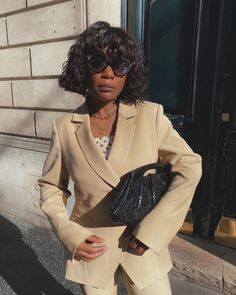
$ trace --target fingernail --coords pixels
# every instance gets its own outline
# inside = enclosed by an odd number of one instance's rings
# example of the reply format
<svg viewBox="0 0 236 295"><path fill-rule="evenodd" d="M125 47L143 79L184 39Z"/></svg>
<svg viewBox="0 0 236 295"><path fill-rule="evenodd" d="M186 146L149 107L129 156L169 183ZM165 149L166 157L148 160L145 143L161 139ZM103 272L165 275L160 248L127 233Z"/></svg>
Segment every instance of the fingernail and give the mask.
<svg viewBox="0 0 236 295"><path fill-rule="evenodd" d="M85 242L88 244L93 244L93 241L89 240L90 239L85 239Z"/></svg>
<svg viewBox="0 0 236 295"><path fill-rule="evenodd" d="M136 242L132 242L131 245L132 247L136 248L137 247L137 243Z"/></svg>

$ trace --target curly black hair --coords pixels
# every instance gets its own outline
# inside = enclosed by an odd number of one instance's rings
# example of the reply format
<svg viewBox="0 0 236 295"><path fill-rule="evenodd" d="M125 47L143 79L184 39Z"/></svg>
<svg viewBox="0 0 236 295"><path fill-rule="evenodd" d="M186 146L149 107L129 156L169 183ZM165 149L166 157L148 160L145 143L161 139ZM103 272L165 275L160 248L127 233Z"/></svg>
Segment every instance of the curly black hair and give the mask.
<svg viewBox="0 0 236 295"><path fill-rule="evenodd" d="M86 58L88 54L106 49L106 55L111 58L114 53L123 59L129 60L132 65L128 73L124 88L117 99L127 103L134 103L145 100L147 96L147 70L145 64L143 55L137 44L124 29L117 27L112 27L109 23L102 21L97 21L97 22L89 26L84 32L79 35L75 44L71 46L68 55L68 60L63 65L63 71L59 78L59 86L66 90L80 94L86 97L86 84L89 71Z"/></svg>

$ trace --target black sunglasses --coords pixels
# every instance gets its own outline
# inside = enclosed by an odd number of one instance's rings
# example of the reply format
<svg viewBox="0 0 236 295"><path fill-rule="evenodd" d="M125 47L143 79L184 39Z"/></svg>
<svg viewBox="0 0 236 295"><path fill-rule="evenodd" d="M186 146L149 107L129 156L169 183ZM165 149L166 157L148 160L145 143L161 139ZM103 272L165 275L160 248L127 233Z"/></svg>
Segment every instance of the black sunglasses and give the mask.
<svg viewBox="0 0 236 295"><path fill-rule="evenodd" d="M87 64L89 69L91 73L100 73L105 70L105 69L108 65L111 66L112 69L116 76L123 76L127 74L129 71L131 67L131 63L127 61L125 61L119 58L115 59L111 62L107 60L105 56L99 55L95 55L89 54L91 55L87 55Z"/></svg>

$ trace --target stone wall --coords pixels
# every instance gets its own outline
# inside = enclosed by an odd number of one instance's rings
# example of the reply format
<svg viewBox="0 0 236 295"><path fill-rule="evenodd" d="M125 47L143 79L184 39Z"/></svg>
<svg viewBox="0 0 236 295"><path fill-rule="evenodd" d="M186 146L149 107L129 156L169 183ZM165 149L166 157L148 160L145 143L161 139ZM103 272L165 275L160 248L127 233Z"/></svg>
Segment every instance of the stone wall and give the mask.
<svg viewBox="0 0 236 295"><path fill-rule="evenodd" d="M0 167L0 211L10 213L22 217L41 226L47 226L47 223L38 205L39 193L35 182L41 174L43 163L48 152L52 121L59 116L79 106L83 99L80 95L67 92L58 87L57 80L58 76L61 72L63 63L67 58L67 53L70 47L74 42L79 33L83 31L88 25L98 20L105 20L114 25L120 25L121 20L121 0L56 0L52 1L46 0L0 0Z"/></svg>

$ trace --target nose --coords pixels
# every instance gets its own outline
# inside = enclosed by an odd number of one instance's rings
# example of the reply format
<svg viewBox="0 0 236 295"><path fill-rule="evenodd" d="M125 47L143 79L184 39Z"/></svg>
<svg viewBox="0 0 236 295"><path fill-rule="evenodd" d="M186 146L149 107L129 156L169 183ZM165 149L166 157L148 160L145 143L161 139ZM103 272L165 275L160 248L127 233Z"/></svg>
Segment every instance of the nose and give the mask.
<svg viewBox="0 0 236 295"><path fill-rule="evenodd" d="M113 71L110 65L106 65L108 66L103 70L102 75L103 78L112 79L114 79L114 75L115 76Z"/></svg>

